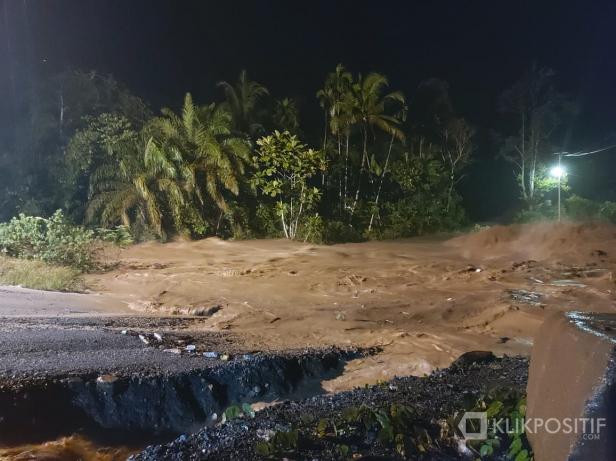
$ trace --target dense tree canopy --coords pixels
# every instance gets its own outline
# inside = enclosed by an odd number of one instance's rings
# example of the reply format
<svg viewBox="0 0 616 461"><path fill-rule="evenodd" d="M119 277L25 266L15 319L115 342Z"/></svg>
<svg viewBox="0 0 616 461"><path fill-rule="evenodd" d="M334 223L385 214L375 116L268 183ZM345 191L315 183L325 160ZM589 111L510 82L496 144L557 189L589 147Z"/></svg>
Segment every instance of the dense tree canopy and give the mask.
<svg viewBox="0 0 616 461"><path fill-rule="evenodd" d="M331 241L406 236L453 229L467 222L458 189L473 158L476 129L455 110L446 81L427 79L410 98L390 86L387 76L375 72L355 74L340 64L324 77L323 87L315 92L314 106L322 109L323 125L319 133L303 126L297 99L278 95L242 71L235 82L221 81L222 99L214 102L195 101L188 92L178 110L164 108L155 116L141 100L109 76L77 71L64 72L33 86L12 142L3 146L0 197L0 220L6 220L20 212L49 216L59 208L76 223L105 227L128 226L136 238L158 237L164 239L177 233L192 236L280 236ZM549 153L557 150L561 122L573 109L567 98L556 90L553 71L534 66L500 98L503 132L494 148L513 165L524 207L538 209L556 185L547 175Z"/></svg>

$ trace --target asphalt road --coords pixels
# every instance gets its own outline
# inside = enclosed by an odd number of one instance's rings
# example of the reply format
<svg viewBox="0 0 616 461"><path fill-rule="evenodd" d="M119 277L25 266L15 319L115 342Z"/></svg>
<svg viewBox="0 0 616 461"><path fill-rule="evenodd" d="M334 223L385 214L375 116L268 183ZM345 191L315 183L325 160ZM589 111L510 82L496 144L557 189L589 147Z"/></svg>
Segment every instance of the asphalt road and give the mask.
<svg viewBox="0 0 616 461"><path fill-rule="evenodd" d="M200 351L230 350L225 335L213 333L192 338L184 331L202 320L191 318L178 318L127 316L128 309L121 305L115 310L109 308L109 301L97 295L39 291L21 288L0 286L0 382L4 382L31 378L60 377L94 374L113 374L117 375L175 373L212 365L215 361L204 358ZM193 342L199 345L198 353L189 354L184 351L185 345ZM152 337L155 331L163 336L164 341L160 342ZM182 354L170 353L163 349L182 349ZM150 339L148 346L138 337L143 334ZM178 330L183 331L183 339L179 341Z"/></svg>
<svg viewBox="0 0 616 461"><path fill-rule="evenodd" d="M93 294L68 293L34 290L25 288L0 285L0 316L65 316L88 315L108 315L127 314L131 312L124 304L115 302L100 295Z"/></svg>

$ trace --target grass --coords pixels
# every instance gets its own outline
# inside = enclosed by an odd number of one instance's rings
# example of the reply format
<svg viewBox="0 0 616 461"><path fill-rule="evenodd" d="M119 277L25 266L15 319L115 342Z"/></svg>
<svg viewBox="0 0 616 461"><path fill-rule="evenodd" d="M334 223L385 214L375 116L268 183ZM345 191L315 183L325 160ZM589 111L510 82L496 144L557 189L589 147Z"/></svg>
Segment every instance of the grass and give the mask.
<svg viewBox="0 0 616 461"><path fill-rule="evenodd" d="M10 257L0 256L0 284L7 285L17 285L28 288L52 291L80 291L84 287L78 270L68 267L51 265L41 261L11 258Z"/></svg>

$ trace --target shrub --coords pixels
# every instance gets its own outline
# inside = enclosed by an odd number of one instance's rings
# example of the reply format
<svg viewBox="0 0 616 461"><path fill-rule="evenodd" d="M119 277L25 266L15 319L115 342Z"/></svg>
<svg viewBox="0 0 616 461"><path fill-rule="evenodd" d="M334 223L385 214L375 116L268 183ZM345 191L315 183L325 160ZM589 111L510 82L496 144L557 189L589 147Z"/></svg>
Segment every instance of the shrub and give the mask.
<svg viewBox="0 0 616 461"><path fill-rule="evenodd" d="M35 259L54 264L74 267L80 270L87 270L93 266L93 244L94 232L71 224L65 218L62 211L58 210L49 219L21 214L7 223L0 225L0 252L13 257L25 259Z"/></svg>
<svg viewBox="0 0 616 461"><path fill-rule="evenodd" d="M119 225L112 229L102 228L97 228L95 231L95 236L100 240L106 242L112 243L119 246L127 246L135 242L131 233L131 229L127 226L123 225Z"/></svg>
<svg viewBox="0 0 616 461"><path fill-rule="evenodd" d="M598 218L601 204L598 202L575 195L573 195L564 201L564 207L569 218L573 220L592 220Z"/></svg>
<svg viewBox="0 0 616 461"><path fill-rule="evenodd" d="M355 228L348 224L340 221L329 221L325 223L323 234L323 239L325 243L359 242L364 240L360 233Z"/></svg>
<svg viewBox="0 0 616 461"><path fill-rule="evenodd" d="M613 223L616 223L616 202L605 201L601 206L599 210L599 216L600 218Z"/></svg>

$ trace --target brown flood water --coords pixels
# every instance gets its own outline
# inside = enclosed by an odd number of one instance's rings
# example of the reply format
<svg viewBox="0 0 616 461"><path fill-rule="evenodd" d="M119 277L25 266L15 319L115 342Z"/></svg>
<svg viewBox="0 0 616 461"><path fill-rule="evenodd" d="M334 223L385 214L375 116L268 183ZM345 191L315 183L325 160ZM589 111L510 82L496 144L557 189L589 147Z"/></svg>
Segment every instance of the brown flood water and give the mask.
<svg viewBox="0 0 616 461"><path fill-rule="evenodd" d="M30 444L7 448L0 446L0 461L112 461L125 461L130 455L140 451L138 448L118 447L103 447L80 435L75 435L67 437L63 437L56 440L39 444Z"/></svg>

